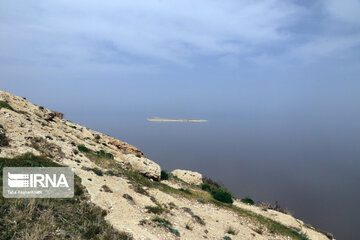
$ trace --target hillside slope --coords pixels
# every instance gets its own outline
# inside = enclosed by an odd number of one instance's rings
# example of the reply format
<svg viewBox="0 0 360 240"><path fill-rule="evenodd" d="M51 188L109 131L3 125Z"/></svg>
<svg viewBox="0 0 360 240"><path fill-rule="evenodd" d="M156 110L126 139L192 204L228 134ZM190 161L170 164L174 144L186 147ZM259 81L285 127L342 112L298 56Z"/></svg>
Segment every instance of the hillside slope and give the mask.
<svg viewBox="0 0 360 240"><path fill-rule="evenodd" d="M172 175L166 180L161 180L161 169L159 165L145 157L143 153L135 147L119 140L63 119L63 115L33 104L24 99L0 90L0 158L14 158L22 155L31 153L36 156L44 156L58 164L72 167L76 175L80 177L81 183L89 194L90 201L98 207L106 211L105 219L116 231L129 233L136 239L261 239L302 239L325 240L330 238L289 215L273 210L247 205L236 199L233 204L216 201L209 192L203 190L197 185L189 184L186 178L181 179ZM3 202L10 201L1 196ZM99 239L113 239L105 238L99 236Z"/></svg>

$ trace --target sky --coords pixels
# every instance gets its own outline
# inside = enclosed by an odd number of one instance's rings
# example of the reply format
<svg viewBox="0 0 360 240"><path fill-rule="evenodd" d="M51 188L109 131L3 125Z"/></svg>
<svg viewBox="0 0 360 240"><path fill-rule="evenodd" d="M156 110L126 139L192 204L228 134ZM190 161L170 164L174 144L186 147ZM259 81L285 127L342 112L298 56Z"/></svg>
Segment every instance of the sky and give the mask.
<svg viewBox="0 0 360 240"><path fill-rule="evenodd" d="M359 210L360 191L353 187L358 185L360 128L360 0L196 0L124 0L120 1L66 0L8 1L0 0L0 89L24 97L34 103L65 113L65 118L136 145L148 156L169 170L180 167L199 171L224 182L238 195L247 193L259 199L282 199L288 206L302 213L301 217L334 233L342 239L356 239L357 216L351 214ZM147 125L146 118L151 116L208 119L208 123L191 128L187 125ZM331 209L337 209L336 218L328 215ZM338 206L346 198L347 203Z"/></svg>
<svg viewBox="0 0 360 240"><path fill-rule="evenodd" d="M165 74L175 77L194 72L200 75L195 81L208 81L200 77L228 72L263 70L269 78L268 71L297 73L307 69L315 74L325 69L339 73L359 74L360 14L360 0L348 0L282 1L278 0L254 1L249 0L221 1L208 0L190 1L184 0L162 1L147 0L141 1L49 1L0 1L0 44L1 81L21 82L30 80L39 82L46 78L50 81L66 81L99 80L105 81L116 78L138 79L146 77L150 81L155 81Z"/></svg>
<svg viewBox="0 0 360 240"><path fill-rule="evenodd" d="M296 0L282 1L278 0L254 1L250 0L220 1L211 0L187 1L183 0L163 1L146 0L142 1L48 1L35 1L0 1L0 83L3 89L21 95L29 95L29 87L38 101L45 101L52 106L67 109L72 106L72 101L62 101L62 105L57 104L61 96L84 98L89 94L110 103L121 102L125 104L121 107L150 105L159 107L159 112L177 107L185 110L191 108L204 109L214 105L219 109L224 109L239 100L238 90L257 84L260 90L271 84L290 87L322 81L321 85L335 90L345 81L359 89L358 77L360 70L360 0ZM267 91L276 95L281 89Z"/></svg>

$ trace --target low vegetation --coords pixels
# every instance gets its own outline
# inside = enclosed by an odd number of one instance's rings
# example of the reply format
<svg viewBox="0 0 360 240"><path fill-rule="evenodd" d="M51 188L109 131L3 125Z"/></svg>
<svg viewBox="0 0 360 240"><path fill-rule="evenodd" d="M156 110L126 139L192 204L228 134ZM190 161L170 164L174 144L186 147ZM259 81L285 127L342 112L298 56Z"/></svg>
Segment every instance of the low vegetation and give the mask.
<svg viewBox="0 0 360 240"><path fill-rule="evenodd" d="M179 231L173 228L171 223L165 219L161 218L157 216L153 218L152 221L157 224L157 226L166 228L167 229L176 236L178 236L179 238L180 234Z"/></svg>
<svg viewBox="0 0 360 240"><path fill-rule="evenodd" d="M87 153L91 151L92 150L88 149L85 145L78 145L78 149L80 152Z"/></svg>
<svg viewBox="0 0 360 240"><path fill-rule="evenodd" d="M101 169L97 168L93 168L91 169L96 175L101 176L103 176L103 173Z"/></svg>
<svg viewBox="0 0 360 240"><path fill-rule="evenodd" d="M200 185L200 186L202 190L210 192L214 190L214 189L211 185L207 183L204 183Z"/></svg>
<svg viewBox="0 0 360 240"><path fill-rule="evenodd" d="M185 193L186 194L192 195L190 194L192 194L191 190L182 188L179 189L179 190Z"/></svg>
<svg viewBox="0 0 360 240"><path fill-rule="evenodd" d="M147 213L161 214L164 210L161 206L146 206L145 208L147 209Z"/></svg>
<svg viewBox="0 0 360 240"><path fill-rule="evenodd" d="M6 108L10 110L15 111L10 104L4 101L0 101L0 110L2 108Z"/></svg>
<svg viewBox="0 0 360 240"><path fill-rule="evenodd" d="M253 230L257 233L261 235L264 233L264 227L260 226L254 229Z"/></svg>
<svg viewBox="0 0 360 240"><path fill-rule="evenodd" d="M241 199L241 202L251 205L254 205L255 203L253 199L252 199L248 196L244 197L246 198Z"/></svg>
<svg viewBox="0 0 360 240"><path fill-rule="evenodd" d="M211 191L211 196L212 194L213 198L221 202L228 203L233 203L233 199L232 195L228 190L221 188Z"/></svg>
<svg viewBox="0 0 360 240"><path fill-rule="evenodd" d="M188 214L192 216L193 220L197 223L204 226L205 224L204 220L200 217L199 216L194 214L190 208L188 208L184 207L183 210L188 213Z"/></svg>
<svg viewBox="0 0 360 240"><path fill-rule="evenodd" d="M30 140L31 144L31 146L42 154L50 158L56 158L58 159L64 157L65 155L62 151L62 149L57 145L48 141L47 142L47 138L37 137L35 137Z"/></svg>
<svg viewBox="0 0 360 240"><path fill-rule="evenodd" d="M237 235L238 231L237 230L230 226L226 229L226 233L232 235Z"/></svg>
<svg viewBox="0 0 360 240"><path fill-rule="evenodd" d="M4 147L9 145L9 140L6 135L6 130L2 127L4 126L0 125L0 147Z"/></svg>
<svg viewBox="0 0 360 240"><path fill-rule="evenodd" d="M85 189L81 184L81 179L75 175L75 194L74 198L62 199L11 199L3 198L1 192L0 197L0 239L99 239L117 239L126 240L133 238L125 233L117 231L105 221L106 211L105 211L91 203ZM33 166L52 167L62 166L43 156L35 156L31 154L27 154L14 158L0 158L0 181L2 186L2 167L29 167Z"/></svg>
<svg viewBox="0 0 360 240"><path fill-rule="evenodd" d="M112 171L113 175L125 178L131 183L134 189L145 195L148 195L147 191L143 188L156 188L165 193L199 201L203 203L212 204L234 212L240 216L245 217L262 225L270 232L281 235L290 237L290 238L298 240L309 240L306 236L293 229L291 229L275 221L245 209L237 207L231 204L232 200L231 193L224 189L220 188L219 184L210 181L204 182L211 186L210 191L192 191L188 189L189 194L180 189L176 189L160 182L153 181L134 171L130 168L126 168L118 162L111 159L105 160L107 159L100 160L96 158L88 158L102 168Z"/></svg>
<svg viewBox="0 0 360 240"><path fill-rule="evenodd" d="M203 178L204 183L200 185L201 189L210 193L213 197L215 199L221 202L228 203L233 203L233 198L231 192L224 188L221 188L219 184L209 178Z"/></svg>
<svg viewBox="0 0 360 240"><path fill-rule="evenodd" d="M96 152L88 148L84 145L78 145L78 150L86 155L86 157L87 157L98 165L102 167L106 166L106 168L110 168L114 166L111 164L115 162L111 160L115 159L114 158L113 154L105 152L106 151L102 150Z"/></svg>
<svg viewBox="0 0 360 240"><path fill-rule="evenodd" d="M123 199L124 197L127 201L128 200L129 203L133 205L137 205L136 204L133 198L133 197L128 194L123 194Z"/></svg>
<svg viewBox="0 0 360 240"><path fill-rule="evenodd" d="M169 179L169 175L167 171L163 170L161 170L161 180L168 180Z"/></svg>
<svg viewBox="0 0 360 240"><path fill-rule="evenodd" d="M193 229L193 227L190 221L186 223L185 226L186 229L192 231Z"/></svg>

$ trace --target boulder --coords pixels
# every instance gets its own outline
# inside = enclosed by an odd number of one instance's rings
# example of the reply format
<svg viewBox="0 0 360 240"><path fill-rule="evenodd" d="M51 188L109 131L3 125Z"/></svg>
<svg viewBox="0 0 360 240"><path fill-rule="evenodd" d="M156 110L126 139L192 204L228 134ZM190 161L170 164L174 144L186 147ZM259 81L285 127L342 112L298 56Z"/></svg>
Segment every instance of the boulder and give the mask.
<svg viewBox="0 0 360 240"><path fill-rule="evenodd" d="M54 111L52 112L56 115L55 116L61 119L63 119L64 115L65 114L58 112Z"/></svg>
<svg viewBox="0 0 360 240"><path fill-rule="evenodd" d="M48 112L44 115L44 119L47 121L54 121L54 118L57 117L61 119L63 118L63 114L58 112L50 111L52 112Z"/></svg>
<svg viewBox="0 0 360 240"><path fill-rule="evenodd" d="M133 170L143 175L148 178L158 181L160 180L161 173L161 169L159 165L156 163L144 157L139 157L133 154L125 154L124 157L125 162L129 163Z"/></svg>
<svg viewBox="0 0 360 240"><path fill-rule="evenodd" d="M177 177L187 183L191 184L198 185L203 183L202 178L202 174L200 174L200 173L187 170L183 170L177 169L173 171L172 170L171 174Z"/></svg>
<svg viewBox="0 0 360 240"><path fill-rule="evenodd" d="M137 156L138 157L144 157L144 154L139 150L135 147L127 143L114 138L110 138L109 140L109 144L114 146L118 149L124 154L132 154Z"/></svg>

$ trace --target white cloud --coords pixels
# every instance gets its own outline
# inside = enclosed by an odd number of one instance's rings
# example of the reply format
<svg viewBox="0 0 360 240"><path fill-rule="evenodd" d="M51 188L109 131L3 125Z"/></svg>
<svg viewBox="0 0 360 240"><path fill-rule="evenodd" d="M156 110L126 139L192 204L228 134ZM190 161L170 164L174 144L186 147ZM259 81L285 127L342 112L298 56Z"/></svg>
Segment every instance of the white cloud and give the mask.
<svg viewBox="0 0 360 240"><path fill-rule="evenodd" d="M86 1L82 0L74 1L62 0L64 1L25 1L5 4L2 12L4 21L0 26L2 48L3 56L12 56L23 57L27 54L33 57L56 56L73 61L87 59L92 55L96 54L103 42L110 42L113 46L113 51L162 60L178 62L195 55L210 56L228 54L238 54L260 47L287 40L288 36L284 29L298 17L301 11L299 7L288 2L277 0L268 0L256 1L246 0L220 1L202 0L196 1L184 0L162 1L158 0L120 1Z"/></svg>
<svg viewBox="0 0 360 240"><path fill-rule="evenodd" d="M343 54L357 46L360 42L358 29L359 17L359 4L357 0L322 0L322 8L306 9L295 4L295 1L272 0L230 0L226 1L206 0L191 1L187 0L148 0L98 1L84 0L72 1L68 0L54 1L41 0L35 1L6 1L0 8L0 61L39 65L63 66L126 65L155 65L164 62L186 65L191 65L194 58L201 57L218 60L223 65L235 66L244 58L255 64L272 66L278 64L287 64L289 60L309 61ZM310 10L315 18L311 20L321 24L322 28L301 35L302 24ZM347 27L347 33L340 32L344 23ZM327 12L326 17L320 12Z"/></svg>

